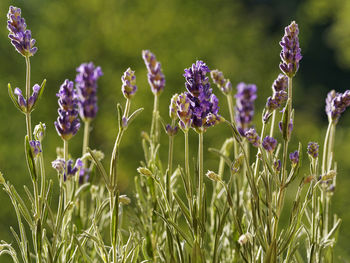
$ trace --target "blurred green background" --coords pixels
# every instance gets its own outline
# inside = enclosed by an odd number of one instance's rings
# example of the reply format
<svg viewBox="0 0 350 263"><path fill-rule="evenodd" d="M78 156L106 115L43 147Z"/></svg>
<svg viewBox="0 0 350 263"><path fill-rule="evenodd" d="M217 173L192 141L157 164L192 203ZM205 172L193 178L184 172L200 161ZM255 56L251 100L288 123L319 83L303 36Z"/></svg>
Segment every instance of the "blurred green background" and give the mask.
<svg viewBox="0 0 350 263"><path fill-rule="evenodd" d="M299 25L303 60L294 82L295 129L292 150L297 147L299 139L303 144L305 153L307 141L317 141L322 145L327 123L324 107L326 93L332 89L342 92L350 87L350 0L306 0L302 1L280 0L169 0L165 1L147 0L43 0L18 1L0 0L0 50L1 54L0 71L0 169L22 194L24 184L30 185L29 176L24 165L23 140L25 133L25 117L14 108L7 94L7 83L11 82L12 86L24 89L25 81L25 59L15 51L7 37L6 16L10 4L20 7L27 24L37 42L38 52L32 59L32 84L39 83L46 77L47 84L44 96L32 116L33 126L40 121L47 124L47 135L43 144L47 170L54 179L56 175L50 164L55 158L55 148L62 145L62 140L56 134L53 123L57 116L57 99L55 95L60 85L66 78L74 80L79 63L91 61L102 67L104 75L99 81L99 113L94 121L90 147L103 150L107 156L104 162L107 168L117 129L116 102L125 103L120 89L122 73L129 67L136 71L138 91L131 108L142 107L146 109L128 131L122 143L120 165L120 191L133 197L133 178L137 175L135 171L143 157L140 134L142 130L149 130L150 125L153 97L147 82L146 71L141 55L142 49L150 49L161 63L166 77L166 88L161 97L161 116L168 121L168 106L172 93L184 91L183 69L198 59L204 60L211 69L219 68L234 86L241 81L258 84L257 112L254 123L259 130L261 125L260 116L267 97L271 95L271 84L279 73L280 49L279 42L284 32L284 27L295 19ZM335 158L338 162L337 188L333 199L332 208L343 220L336 250L336 262L350 262L350 199L347 192L350 187L350 113L344 113L337 127ZM15 215L8 196L0 190L1 207L0 212L0 239L12 241L9 224L16 226ZM204 146L218 148L231 133L223 126L207 130ZM70 143L70 152L76 158L81 155L82 128ZM176 136L175 163L183 164L182 136ZM216 156L205 151L206 169L216 169L218 162ZM227 117L226 100L219 90L213 89L221 101L221 113ZM167 136L162 134L161 158L167 162ZM191 155L195 156L197 137L192 133ZM305 156L303 173L308 172L308 161ZM5 262L5 256L0 262Z"/></svg>

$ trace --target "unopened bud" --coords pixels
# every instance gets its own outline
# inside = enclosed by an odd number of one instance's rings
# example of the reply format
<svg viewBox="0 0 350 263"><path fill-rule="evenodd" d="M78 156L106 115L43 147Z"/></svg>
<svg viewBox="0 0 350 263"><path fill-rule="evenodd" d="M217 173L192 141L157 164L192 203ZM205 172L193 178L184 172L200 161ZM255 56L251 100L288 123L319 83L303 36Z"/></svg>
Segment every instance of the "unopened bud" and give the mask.
<svg viewBox="0 0 350 263"><path fill-rule="evenodd" d="M125 195L120 195L119 198L119 203L126 205L129 205L131 203L131 199Z"/></svg>
<svg viewBox="0 0 350 263"><path fill-rule="evenodd" d="M5 184L5 180L2 173L0 171L0 184Z"/></svg>
<svg viewBox="0 0 350 263"><path fill-rule="evenodd" d="M246 233L246 234L241 235L238 240L238 242L240 245L244 245L249 241L250 241L252 237L250 233Z"/></svg>
<svg viewBox="0 0 350 263"><path fill-rule="evenodd" d="M208 173L207 171L206 176L210 179L214 181L221 181L221 179L219 175L212 171L208 170Z"/></svg>
<svg viewBox="0 0 350 263"><path fill-rule="evenodd" d="M148 177L152 177L153 174L152 173L148 168L142 167L138 167L140 168L137 168L138 173L141 175Z"/></svg>
<svg viewBox="0 0 350 263"><path fill-rule="evenodd" d="M334 170L332 170L330 171L324 175L322 176L322 180L325 181L333 179L336 175L336 171Z"/></svg>
<svg viewBox="0 0 350 263"><path fill-rule="evenodd" d="M34 134L34 137L36 140L41 142L43 139L45 135L46 127L45 123L41 123L41 121L39 124L35 126L33 134Z"/></svg>

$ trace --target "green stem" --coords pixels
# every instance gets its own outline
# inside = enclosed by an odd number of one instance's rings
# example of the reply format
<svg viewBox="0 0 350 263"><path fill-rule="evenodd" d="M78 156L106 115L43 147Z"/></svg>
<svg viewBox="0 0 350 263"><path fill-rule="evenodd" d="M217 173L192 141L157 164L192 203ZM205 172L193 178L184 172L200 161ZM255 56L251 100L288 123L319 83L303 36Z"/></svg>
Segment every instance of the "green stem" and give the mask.
<svg viewBox="0 0 350 263"><path fill-rule="evenodd" d="M276 114L276 110L274 110L272 114L272 117L270 129L270 137L273 137L275 122Z"/></svg>
<svg viewBox="0 0 350 263"><path fill-rule="evenodd" d="M326 167L328 167L327 162L327 158L328 152L329 146L328 148L330 132L332 128L332 123L330 120L325 137L325 139L323 149L322 166L322 174L323 176L326 172Z"/></svg>
<svg viewBox="0 0 350 263"><path fill-rule="evenodd" d="M90 126L90 122L91 121L87 120L85 121L84 122L84 132L83 143L82 156L83 156L87 153L87 149L89 145L89 138Z"/></svg>
<svg viewBox="0 0 350 263"><path fill-rule="evenodd" d="M232 123L236 122L235 121L234 116L234 106L232 96L233 95L230 94L226 95L229 109L230 116L231 122ZM238 146L236 141L234 139L234 158L237 158L238 156Z"/></svg>
<svg viewBox="0 0 350 263"><path fill-rule="evenodd" d="M204 180L203 163L203 141L204 133L202 130L199 134L199 138L198 157L198 169L199 175L198 182L199 180L198 187L198 205L199 217L201 221L204 217L203 215L204 213L203 207L204 201L204 194L203 196L204 189L203 178ZM204 222L202 222L202 223L204 227Z"/></svg>
<svg viewBox="0 0 350 263"><path fill-rule="evenodd" d="M262 154L262 152L260 148L259 148L257 152L257 154L254 170L254 176L253 180L256 180L257 174L258 176L259 166L260 158L257 156L260 154ZM265 132L266 126L264 121L263 124L260 138L262 139L260 140L263 140Z"/></svg>
<svg viewBox="0 0 350 263"><path fill-rule="evenodd" d="M154 106L152 118L151 130L150 134L152 142L153 142L153 147L155 147L157 145L158 141L158 110L159 102L158 95L155 95L154 98Z"/></svg>
<svg viewBox="0 0 350 263"><path fill-rule="evenodd" d="M26 97L27 105L26 122L27 134L30 142L32 139L31 120L31 116L29 110L28 102L30 97L30 75L31 70L30 61L29 57L25 57L26 65Z"/></svg>
<svg viewBox="0 0 350 263"><path fill-rule="evenodd" d="M170 136L169 137L169 144L168 161L168 171L166 177L166 192L168 200L170 201L171 193L170 183L170 179L172 175L173 158L174 140L174 136L172 135ZM175 124L175 120L172 120L172 126L173 128Z"/></svg>

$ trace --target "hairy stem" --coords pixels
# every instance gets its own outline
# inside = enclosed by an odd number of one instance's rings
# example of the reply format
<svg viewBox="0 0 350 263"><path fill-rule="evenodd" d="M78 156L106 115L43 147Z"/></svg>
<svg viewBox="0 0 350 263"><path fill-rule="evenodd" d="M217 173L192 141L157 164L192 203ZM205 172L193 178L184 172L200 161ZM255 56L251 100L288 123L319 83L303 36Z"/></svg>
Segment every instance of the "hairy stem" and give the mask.
<svg viewBox="0 0 350 263"><path fill-rule="evenodd" d="M29 105L28 103L30 95L30 75L31 70L30 61L29 57L25 57L26 65L26 97L27 105L26 122L27 134L30 142L32 139L31 120L31 114L29 111Z"/></svg>

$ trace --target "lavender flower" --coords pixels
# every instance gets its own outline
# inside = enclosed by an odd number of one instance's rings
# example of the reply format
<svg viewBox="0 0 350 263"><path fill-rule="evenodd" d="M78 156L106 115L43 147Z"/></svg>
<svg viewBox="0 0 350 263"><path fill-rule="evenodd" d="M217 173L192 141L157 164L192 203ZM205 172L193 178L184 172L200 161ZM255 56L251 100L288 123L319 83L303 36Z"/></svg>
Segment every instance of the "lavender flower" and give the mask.
<svg viewBox="0 0 350 263"><path fill-rule="evenodd" d="M288 79L285 75L281 74L279 74L278 78L275 80L272 86L273 92L273 96L268 98L266 106L268 113L270 113L280 107L287 100L288 96L287 91L286 93L288 86Z"/></svg>
<svg viewBox="0 0 350 263"><path fill-rule="evenodd" d="M328 93L326 100L326 107L325 109L328 116L329 121L334 121L332 122L337 123L341 115L346 109L346 108L350 106L350 90L347 90L343 93L337 93L333 90Z"/></svg>
<svg viewBox="0 0 350 263"><path fill-rule="evenodd" d="M262 145L265 150L271 153L274 151L277 145L277 140L272 137L268 136L266 136L263 140Z"/></svg>
<svg viewBox="0 0 350 263"><path fill-rule="evenodd" d="M257 89L256 85L252 84L246 84L242 82L237 85L237 94L235 95L236 101L236 108L235 106L236 114L236 121L238 128L239 131L243 136L248 129L253 117L254 113L254 101L255 101L257 97L256 93Z"/></svg>
<svg viewBox="0 0 350 263"><path fill-rule="evenodd" d="M203 61L196 61L196 63L193 63L191 68L185 69L184 76L186 80L187 96L191 102L190 104L192 112L192 128L199 130L204 130L209 127L218 123L221 118L221 116L217 114L219 109L218 104L218 100L216 96L212 93L212 89L210 87L209 78L205 75L211 71Z"/></svg>
<svg viewBox="0 0 350 263"><path fill-rule="evenodd" d="M76 134L80 127L80 124L78 116L78 111L76 110L77 106L77 100L76 95L74 91L74 86L73 82L66 79L60 88L59 93L55 94L59 98L58 102L59 106L58 113L59 115L55 124L56 129L58 133L64 140L68 140L72 138Z"/></svg>
<svg viewBox="0 0 350 263"><path fill-rule="evenodd" d="M38 99L38 96L42 87L37 84L36 83L33 87L33 92L31 96L29 98L27 103L27 101L24 97L20 88L15 88L14 93L18 98L18 103L24 113L30 112L33 110L34 106Z"/></svg>
<svg viewBox="0 0 350 263"><path fill-rule="evenodd" d="M34 47L36 41L31 36L31 31L26 29L27 27L26 22L25 24L25 19L21 17L21 9L16 7L10 6L7 16L8 20L7 23L7 27L10 32L8 36L11 40L12 44L19 53L26 57L33 56L37 51L37 47Z"/></svg>
<svg viewBox="0 0 350 263"><path fill-rule="evenodd" d="M301 50L299 46L299 41L298 36L299 32L298 25L293 21L290 25L285 28L285 34L282 39L280 43L282 50L280 55L282 62L280 63L280 67L281 71L285 73L289 77L293 77L297 72L299 67L299 63L302 58L301 54Z"/></svg>
<svg viewBox="0 0 350 263"><path fill-rule="evenodd" d="M192 115L191 102L188 96L188 93L181 93L178 97L176 102L177 106L177 114L179 118L179 125L182 130L187 131L191 127L192 123Z"/></svg>
<svg viewBox="0 0 350 263"><path fill-rule="evenodd" d="M177 93L172 96L171 101L169 107L169 115L171 119L176 120L178 118L177 113L177 100L179 95Z"/></svg>
<svg viewBox="0 0 350 263"><path fill-rule="evenodd" d="M131 99L135 94L137 90L136 81L135 71L132 71L129 67L124 73L121 79L123 84L122 85L122 90L123 94L126 99Z"/></svg>
<svg viewBox="0 0 350 263"><path fill-rule="evenodd" d="M148 72L148 81L154 94L154 95L158 95L164 90L165 84L165 77L162 71L161 65L156 59L155 55L148 50L143 50L142 52L142 56L146 65Z"/></svg>
<svg viewBox="0 0 350 263"><path fill-rule="evenodd" d="M29 142L29 144L31 148L34 158L41 152L42 152L41 148L41 144L40 141L37 141L33 140Z"/></svg>
<svg viewBox="0 0 350 263"><path fill-rule="evenodd" d="M88 182L88 181L90 177L91 170L88 168L84 168L79 166L80 164L80 162L78 166L75 166L79 169L80 167L79 174L79 184L83 184L87 182Z"/></svg>
<svg viewBox="0 0 350 263"><path fill-rule="evenodd" d="M77 172L81 170L83 166L83 161L82 163L81 159L77 159L74 165L73 164L73 160L68 160L67 163L67 175L66 172L66 162L61 158L59 158L52 162L52 167L57 170L57 171L59 174L63 174L64 178L64 181L66 181L68 177L69 178L76 175Z"/></svg>
<svg viewBox="0 0 350 263"><path fill-rule="evenodd" d="M289 157L291 162L292 162L292 165L295 166L298 164L299 160L299 153L297 150L294 152L290 153Z"/></svg>
<svg viewBox="0 0 350 263"><path fill-rule="evenodd" d="M96 97L97 89L97 79L103 75L102 71L100 67L95 67L91 61L90 63L84 63L80 65L77 69L78 73L75 80L76 82L76 87L78 98L79 113L81 118L84 120L92 120L96 115L98 110L97 103L97 95Z"/></svg>
<svg viewBox="0 0 350 263"><path fill-rule="evenodd" d="M257 133L255 129L251 128L249 130L245 132L245 136L250 143L255 147L259 147L260 145L260 138Z"/></svg>
<svg viewBox="0 0 350 263"><path fill-rule="evenodd" d="M224 94L227 95L231 93L232 89L232 85L230 81L230 80L224 78L223 73L217 70L212 70L210 73L211 77L213 81Z"/></svg>
<svg viewBox="0 0 350 263"><path fill-rule="evenodd" d="M313 158L316 159L318 157L319 145L315 142L310 142L308 145L307 149L307 153Z"/></svg>

